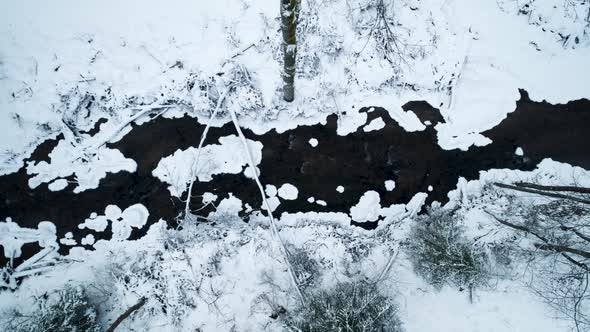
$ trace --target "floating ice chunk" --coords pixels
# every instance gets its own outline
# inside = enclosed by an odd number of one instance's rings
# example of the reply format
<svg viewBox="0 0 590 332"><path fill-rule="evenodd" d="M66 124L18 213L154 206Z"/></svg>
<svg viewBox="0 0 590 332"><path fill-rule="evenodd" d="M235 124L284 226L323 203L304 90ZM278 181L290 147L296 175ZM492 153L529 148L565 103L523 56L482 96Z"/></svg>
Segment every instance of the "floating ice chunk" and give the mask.
<svg viewBox="0 0 590 332"><path fill-rule="evenodd" d="M524 154L524 152L522 148L520 147L519 147L515 150L515 154L519 156L523 156Z"/></svg>
<svg viewBox="0 0 590 332"><path fill-rule="evenodd" d="M226 173L231 174L238 174L244 171L244 175L250 178L254 177L252 169L248 164L248 156L244 149L242 141L238 136L232 135L218 138L219 144L211 144L202 147L198 163L197 169L193 170L191 166L195 163L198 152L197 148L191 147L185 150L178 150L172 154L161 159L157 166L151 173L161 181L169 184L168 189L173 196L180 197L185 191L192 178L196 178L198 182L208 182L212 180L214 175ZM263 144L256 141L246 140L256 167L261 162ZM259 169L255 170L260 173Z"/></svg>
<svg viewBox="0 0 590 332"><path fill-rule="evenodd" d="M142 228L147 222L149 215L147 208L141 204L134 204L123 211L121 215L123 219L129 226L137 228Z"/></svg>
<svg viewBox="0 0 590 332"><path fill-rule="evenodd" d="M268 197L273 197L277 195L277 190L276 186L268 184L265 188L265 193L266 193Z"/></svg>
<svg viewBox="0 0 590 332"><path fill-rule="evenodd" d="M367 191L360 199L358 204L352 207L350 211L351 216L354 221L359 222L376 221L379 216L381 207L380 202L380 198L379 194L375 191Z"/></svg>
<svg viewBox="0 0 590 332"><path fill-rule="evenodd" d="M386 180L384 184L387 191L392 191L394 190L396 185L395 181L391 180Z"/></svg>
<svg viewBox="0 0 590 332"><path fill-rule="evenodd" d="M205 204L211 203L216 201L218 197L218 196L214 194L209 192L205 192L202 197L202 203Z"/></svg>
<svg viewBox="0 0 590 332"><path fill-rule="evenodd" d="M428 189L429 192L432 192L433 190L433 186L429 185L427 189Z"/></svg>
<svg viewBox="0 0 590 332"><path fill-rule="evenodd" d="M311 138L308 142L312 147L316 147L318 144L319 143L317 139L315 138Z"/></svg>
<svg viewBox="0 0 590 332"><path fill-rule="evenodd" d="M321 206L327 206L327 203L323 200L317 200L315 201L316 203L317 204Z"/></svg>
<svg viewBox="0 0 590 332"><path fill-rule="evenodd" d="M59 240L60 243L67 246L73 246L77 245L77 241L76 240L72 238L73 236L71 233L67 233L66 233L65 237ZM68 234L71 236L69 237L68 238Z"/></svg>
<svg viewBox="0 0 590 332"><path fill-rule="evenodd" d="M271 209L271 213L272 211L273 213L280 204L280 200L278 197L274 196L267 199L269 206L269 208Z"/></svg>
<svg viewBox="0 0 590 332"><path fill-rule="evenodd" d="M385 127L385 123L381 117L379 117L377 118L372 120L370 123L363 127L363 131L367 132L380 130L381 129Z"/></svg>
<svg viewBox="0 0 590 332"><path fill-rule="evenodd" d="M115 220L121 217L122 212L120 208L118 206L114 205L108 205L105 209L105 217L111 220Z"/></svg>
<svg viewBox="0 0 590 332"><path fill-rule="evenodd" d="M68 185L68 183L66 179L59 179L55 180L48 185L48 189L51 191L59 191L65 189Z"/></svg>
<svg viewBox="0 0 590 332"><path fill-rule="evenodd" d="M93 245L95 243L95 239L93 234L89 234L82 238L81 243L83 245Z"/></svg>
<svg viewBox="0 0 590 332"><path fill-rule="evenodd" d="M84 223L78 225L78 228L82 229L87 228L93 230L97 232L102 232L107 228L108 224L108 220L106 216L97 216L97 214L96 213L92 213L90 217L86 219Z"/></svg>
<svg viewBox="0 0 590 332"><path fill-rule="evenodd" d="M297 199L298 195L298 189L294 186L288 183L285 184L283 184L278 190L278 196L286 200L293 200Z"/></svg>
<svg viewBox="0 0 590 332"><path fill-rule="evenodd" d="M340 185L341 186L337 186L336 191L340 193L343 193L344 191L344 187Z"/></svg>
<svg viewBox="0 0 590 332"><path fill-rule="evenodd" d="M314 203L315 202L315 198L314 197L310 197L306 200L310 203Z"/></svg>
<svg viewBox="0 0 590 332"><path fill-rule="evenodd" d="M84 223L77 226L81 229L87 228L99 232L103 232L107 227L110 220L113 234L113 239L120 240L127 240L131 234L132 228L142 228L147 222L149 215L147 208L141 204L135 204L122 211L117 205L108 205L105 209L105 215L99 216L95 212L91 213L90 217L86 219Z"/></svg>

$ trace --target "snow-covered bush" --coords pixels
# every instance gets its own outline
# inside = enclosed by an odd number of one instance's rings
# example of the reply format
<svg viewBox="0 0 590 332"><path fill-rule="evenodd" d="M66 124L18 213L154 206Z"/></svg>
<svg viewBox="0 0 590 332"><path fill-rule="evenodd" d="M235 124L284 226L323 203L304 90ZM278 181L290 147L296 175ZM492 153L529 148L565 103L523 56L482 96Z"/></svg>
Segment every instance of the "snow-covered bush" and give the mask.
<svg viewBox="0 0 590 332"><path fill-rule="evenodd" d="M386 331L393 332L402 331L402 325L398 315L398 308L394 300L382 294L374 284L363 282L345 282L328 289L319 289L308 296L306 305L291 313L286 316L284 322L288 330L293 331L320 332L353 332L362 331L369 332Z"/></svg>
<svg viewBox="0 0 590 332"><path fill-rule="evenodd" d="M291 245L287 247L290 262L297 277L300 288L304 289L314 284L314 283L319 277L320 273L320 269L319 265L309 254L304 248L299 248Z"/></svg>
<svg viewBox="0 0 590 332"><path fill-rule="evenodd" d="M526 263L525 275L532 290L536 293L549 305L555 309L558 317L573 321L577 331L590 331L590 316L589 312L590 300L589 289L590 243L590 210L588 206L568 199L561 199L549 201L534 201L519 199L513 199L505 211L493 213L494 219L506 230L512 230L518 245L514 247L514 255L519 255L522 261ZM580 192L578 196L571 194L571 197L584 197Z"/></svg>
<svg viewBox="0 0 590 332"><path fill-rule="evenodd" d="M95 306L91 302L85 289L81 286L73 286L69 285L64 288L51 293L46 294L36 299L37 308L31 312L23 312L17 309L12 310L3 314L4 318L0 325L5 331L18 332L43 331L62 332L77 332L81 331L88 332L98 332L102 330L97 321L97 311Z"/></svg>
<svg viewBox="0 0 590 332"><path fill-rule="evenodd" d="M112 284L111 288L116 298L127 298L139 295L148 298L147 302L138 314L140 316L154 317L162 314L173 325L180 324L182 320L196 305L199 286L192 275L185 270L177 268L182 264L187 264L184 257L177 251L145 250L147 251L138 251L134 257L128 257L124 260L113 258L112 262L107 268L106 274L111 276Z"/></svg>
<svg viewBox="0 0 590 332"><path fill-rule="evenodd" d="M468 287L470 290L486 281L486 258L484 252L471 245L464 235L464 230L457 215L452 211L438 209L429 211L428 215L418 219L412 228L409 237L409 257L413 264L416 272L431 284L438 288L448 283L461 287Z"/></svg>

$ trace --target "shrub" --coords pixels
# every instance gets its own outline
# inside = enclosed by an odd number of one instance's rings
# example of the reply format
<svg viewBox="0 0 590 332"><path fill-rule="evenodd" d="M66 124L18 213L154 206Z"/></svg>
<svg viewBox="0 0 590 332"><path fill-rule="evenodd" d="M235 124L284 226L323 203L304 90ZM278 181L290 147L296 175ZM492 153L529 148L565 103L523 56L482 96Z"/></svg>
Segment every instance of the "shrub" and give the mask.
<svg viewBox="0 0 590 332"><path fill-rule="evenodd" d="M394 301L380 293L375 285L364 282L352 282L350 283L340 283L328 290L322 289L317 290L308 296L306 300L306 305L301 307L291 314L286 316L284 322L289 331L321 332L354 332L358 331L371 332L393 332L402 331L402 325L397 315L398 308Z"/></svg>
<svg viewBox="0 0 590 332"><path fill-rule="evenodd" d="M36 303L39 307L31 313L24 313L16 309L6 313L3 326L6 331L18 332L41 331L64 332L75 332L82 331L87 332L102 331L97 321L97 310L90 302L85 290L81 287L66 286L65 288L43 296L37 299Z"/></svg>
<svg viewBox="0 0 590 332"><path fill-rule="evenodd" d="M289 255L289 259L295 274L298 280L300 288L305 289L308 287L313 285L318 278L320 274L320 269L318 263L311 257L307 251L303 248L296 247L292 245L288 245L287 250Z"/></svg>
<svg viewBox="0 0 590 332"><path fill-rule="evenodd" d="M415 271L431 284L438 288L448 283L461 287L467 287L471 290L476 286L484 282L486 273L485 254L481 251L474 248L464 236L464 230L454 212L441 209L429 211L428 215L418 219L411 230L409 240L409 257L413 264Z"/></svg>

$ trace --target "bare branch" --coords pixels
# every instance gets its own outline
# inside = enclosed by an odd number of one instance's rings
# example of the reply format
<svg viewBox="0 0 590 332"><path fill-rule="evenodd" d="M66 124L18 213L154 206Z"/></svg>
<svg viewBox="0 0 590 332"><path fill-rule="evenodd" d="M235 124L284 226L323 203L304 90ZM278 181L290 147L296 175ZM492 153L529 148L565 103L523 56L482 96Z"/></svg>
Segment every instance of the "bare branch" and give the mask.
<svg viewBox="0 0 590 332"><path fill-rule="evenodd" d="M139 302L132 306L116 319L114 323L105 331L108 332L114 332L117 327L127 318L134 312L139 309L146 303L147 299L143 296L139 301Z"/></svg>
<svg viewBox="0 0 590 332"><path fill-rule="evenodd" d="M502 188L509 189L517 191L526 192L540 195L550 197L557 198L566 199L580 203L590 205L590 200L580 198L568 195L561 194L552 192L546 192L538 190L512 185L501 183L495 182L494 185Z"/></svg>
<svg viewBox="0 0 590 332"><path fill-rule="evenodd" d="M541 190L548 191L565 191L579 193L586 193L590 194L590 188L571 186L548 186L531 183L525 182L517 182L513 184L518 187L528 188Z"/></svg>
<svg viewBox="0 0 590 332"><path fill-rule="evenodd" d="M484 209L484 213L485 212L492 217L497 221L502 224L511 228L525 232L532 235L536 237L545 243L545 245L535 246L539 249L555 251L561 254L565 258L573 264L584 269L586 271L590 271L586 264L574 259L566 253L575 253L572 251L577 251L577 249L566 247L568 250L563 250L562 246L554 245L550 243L548 239L525 226L511 223L505 220L499 218L490 212ZM583 255L576 253L580 256L590 258L590 253L582 251Z"/></svg>

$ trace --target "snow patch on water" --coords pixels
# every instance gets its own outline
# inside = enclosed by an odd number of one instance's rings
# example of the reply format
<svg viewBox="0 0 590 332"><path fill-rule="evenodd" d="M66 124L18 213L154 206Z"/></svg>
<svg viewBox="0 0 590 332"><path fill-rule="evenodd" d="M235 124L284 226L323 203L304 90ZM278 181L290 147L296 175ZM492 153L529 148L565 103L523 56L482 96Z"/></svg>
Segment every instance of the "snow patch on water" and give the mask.
<svg viewBox="0 0 590 332"><path fill-rule="evenodd" d="M286 183L281 186L278 190L278 195L282 198L286 200L293 200L297 199L298 195L298 189L294 186L292 184Z"/></svg>
<svg viewBox="0 0 590 332"><path fill-rule="evenodd" d="M381 117L378 117L370 122L370 123L364 126L363 129L364 132L377 131L385 127L386 124L385 123Z"/></svg>
<svg viewBox="0 0 590 332"><path fill-rule="evenodd" d="M170 184L168 188L172 196L181 197L192 177L195 177L198 181L205 182L211 181L213 175L226 173L231 174L240 174L248 164L248 158L241 141L238 136L232 135L219 138L219 144L213 144L202 147L199 163L196 170L191 170L191 165L193 165L197 155L197 149L193 147L183 150L178 150L172 155L162 158L152 173L152 174L163 182ZM262 155L262 143L247 139L248 145L257 166L261 161ZM250 174L246 171L246 175Z"/></svg>

